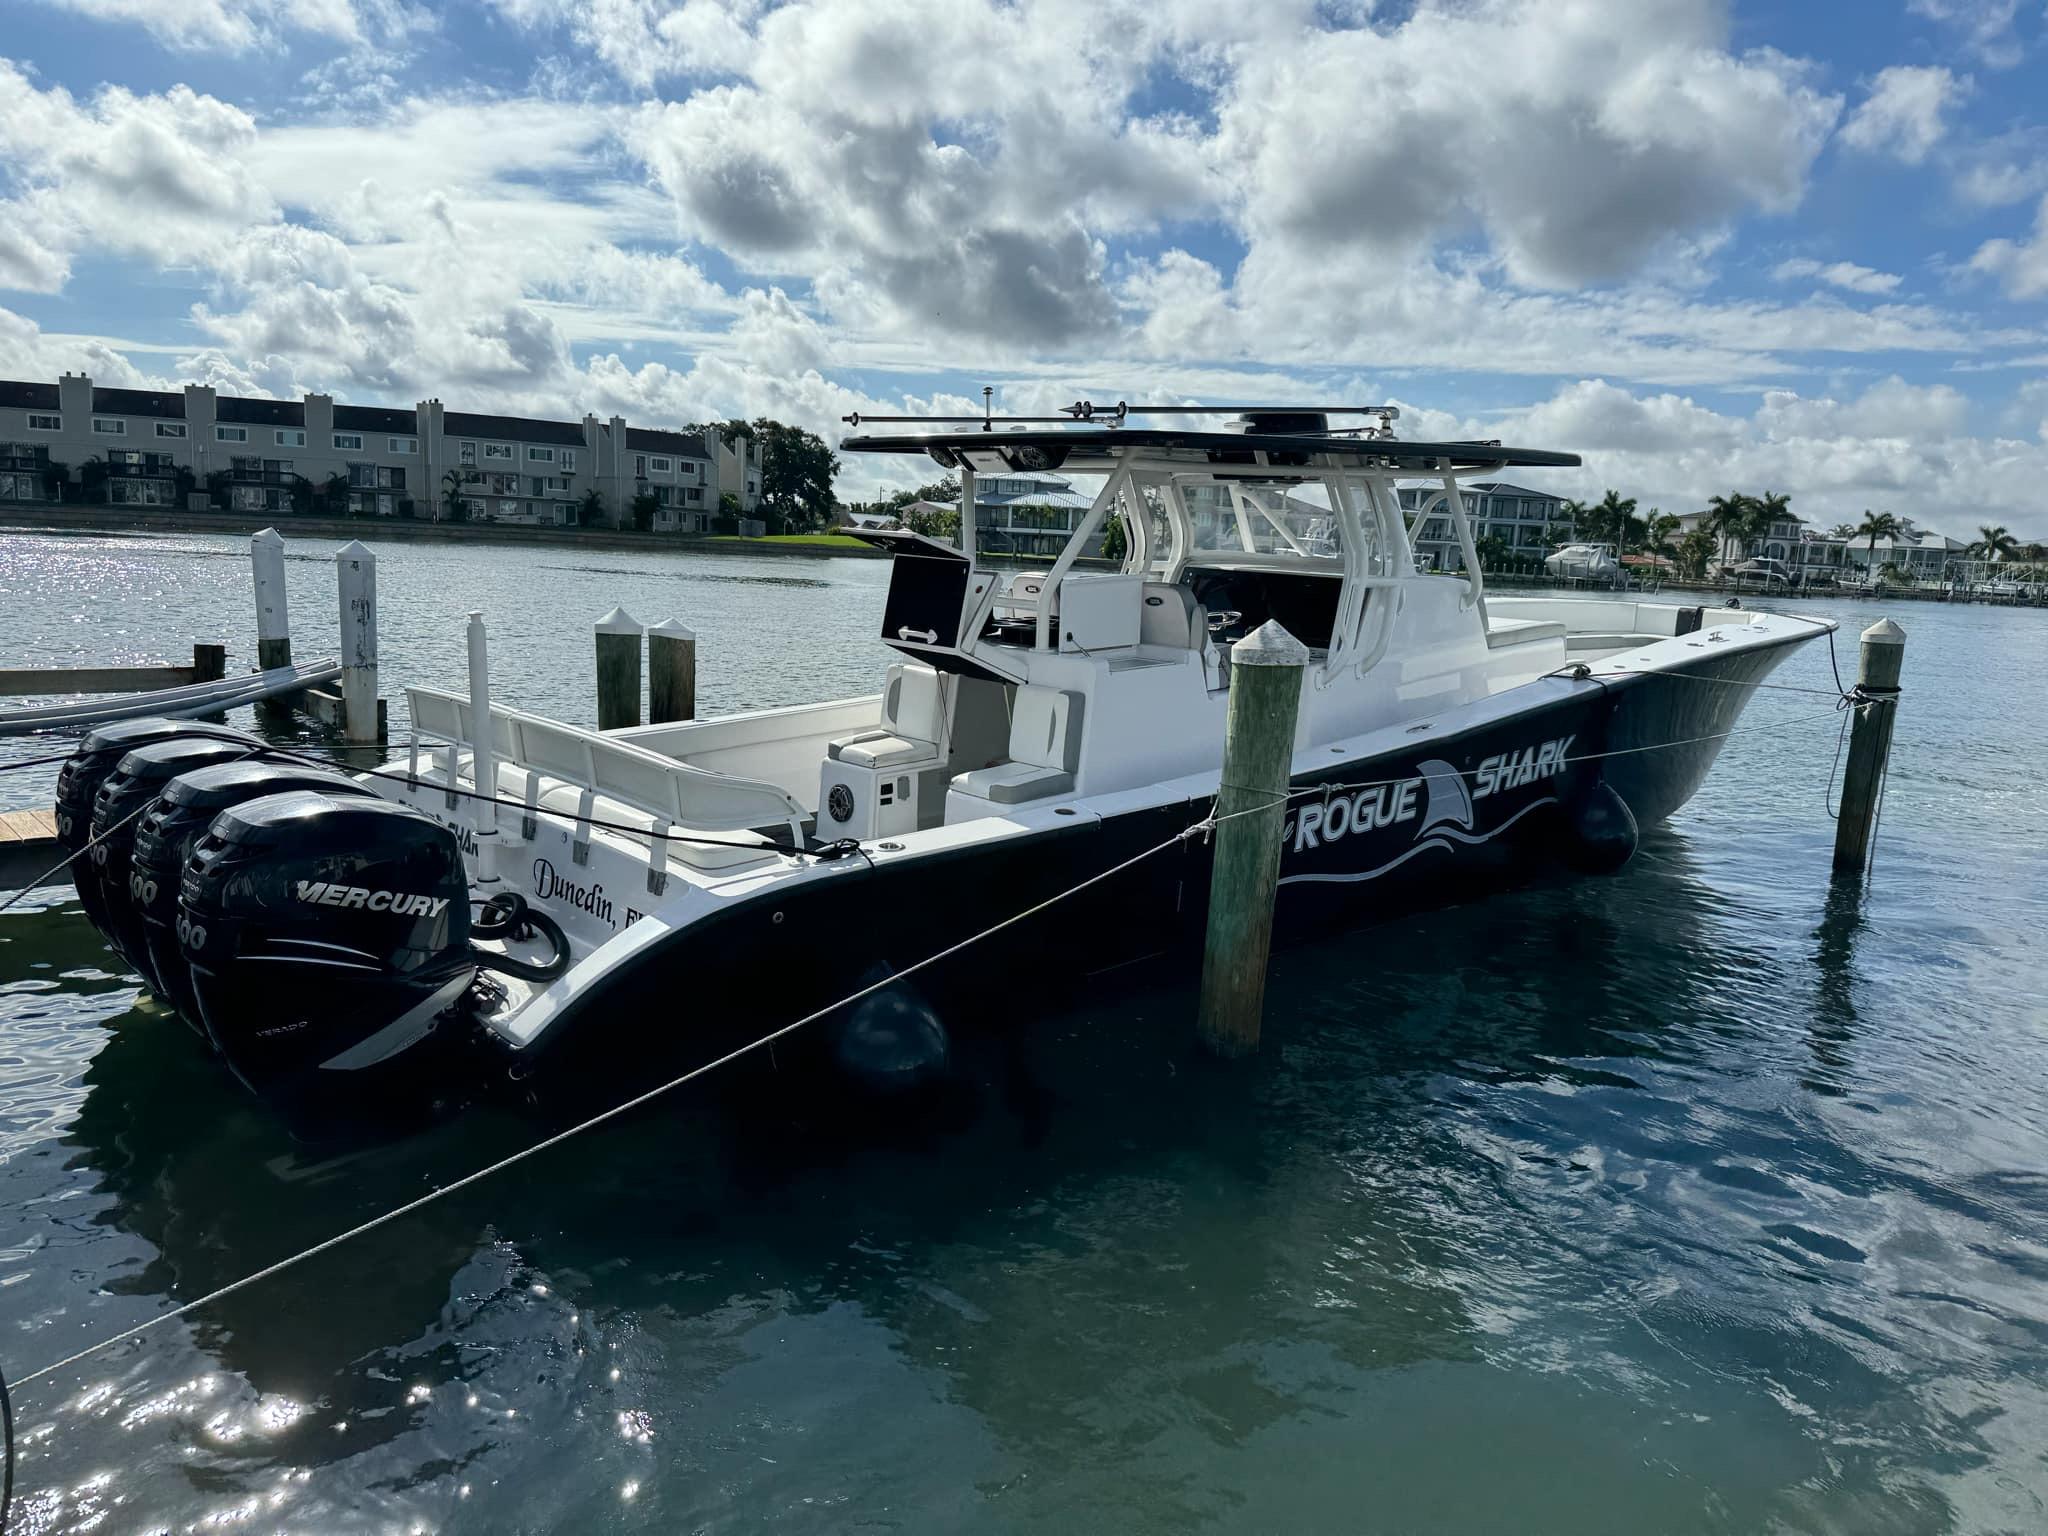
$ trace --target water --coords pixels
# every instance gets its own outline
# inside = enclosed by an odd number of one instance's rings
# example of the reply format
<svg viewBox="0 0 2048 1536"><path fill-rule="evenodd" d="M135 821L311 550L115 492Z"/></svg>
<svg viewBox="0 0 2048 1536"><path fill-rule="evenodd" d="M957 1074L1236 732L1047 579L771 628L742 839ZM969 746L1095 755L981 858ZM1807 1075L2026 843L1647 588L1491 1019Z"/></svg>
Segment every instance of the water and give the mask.
<svg viewBox="0 0 2048 1536"><path fill-rule="evenodd" d="M990 1005L1014 1013L1016 1049L956 1123L853 1126L711 1083L21 1395L23 1531L1021 1530L2030 1532L2048 1526L2048 1058L2040 935L2048 930L2045 612L1911 605L1904 703L1873 881L1862 897L1830 892L1823 793L1837 725L1823 698L1761 694L1698 799L1618 876L1479 900L1276 957L1263 1055L1225 1071L1190 1054L1191 995L1156 974L1065 1002L1050 942L1041 974L991 978ZM0 1357L13 1377L522 1145L534 1126L494 1108L399 1143L347 1151L294 1145L121 976L69 901L0 916ZM505 692L578 719L591 710L587 622L614 602L699 627L707 708L772 703L873 686L881 565L402 547L381 551L386 686L461 676L461 611L486 610ZM246 570L230 540L0 541L0 601L10 654L114 662L249 633ZM292 565L302 654L331 629L329 572ZM1825 687L1825 646L1806 648L1776 680ZM0 793L26 804L48 788L40 770L0 776ZM1850 638L1879 610L1832 603ZM1114 932L1049 934L1100 953Z"/></svg>

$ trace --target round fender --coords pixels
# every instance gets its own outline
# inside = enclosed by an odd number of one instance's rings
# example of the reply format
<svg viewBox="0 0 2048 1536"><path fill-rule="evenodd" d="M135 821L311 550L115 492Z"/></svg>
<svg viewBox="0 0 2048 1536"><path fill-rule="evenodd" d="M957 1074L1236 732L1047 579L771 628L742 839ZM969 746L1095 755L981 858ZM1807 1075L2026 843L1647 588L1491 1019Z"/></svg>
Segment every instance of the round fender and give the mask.
<svg viewBox="0 0 2048 1536"><path fill-rule="evenodd" d="M1565 811L1564 854L1570 865L1587 873L1610 873L1620 868L1632 857L1638 842L1638 824L1627 802L1603 779L1575 798Z"/></svg>
<svg viewBox="0 0 2048 1536"><path fill-rule="evenodd" d="M875 1093L892 1096L913 1091L939 1079L947 1069L950 1047L947 1031L931 1008L909 986L895 986L869 997L852 1009L838 1026L832 1044L833 1059L838 1068L859 1085Z"/></svg>

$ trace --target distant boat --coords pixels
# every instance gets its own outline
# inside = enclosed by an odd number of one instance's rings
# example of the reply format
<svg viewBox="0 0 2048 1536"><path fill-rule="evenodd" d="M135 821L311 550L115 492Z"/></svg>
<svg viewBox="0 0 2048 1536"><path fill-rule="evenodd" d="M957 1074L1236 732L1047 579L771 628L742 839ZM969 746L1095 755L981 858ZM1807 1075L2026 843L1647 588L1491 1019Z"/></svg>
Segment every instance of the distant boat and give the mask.
<svg viewBox="0 0 2048 1536"><path fill-rule="evenodd" d="M1565 546L1545 559L1545 569L1552 575L1569 578L1613 581L1619 578L1621 569L1611 544L1573 543Z"/></svg>

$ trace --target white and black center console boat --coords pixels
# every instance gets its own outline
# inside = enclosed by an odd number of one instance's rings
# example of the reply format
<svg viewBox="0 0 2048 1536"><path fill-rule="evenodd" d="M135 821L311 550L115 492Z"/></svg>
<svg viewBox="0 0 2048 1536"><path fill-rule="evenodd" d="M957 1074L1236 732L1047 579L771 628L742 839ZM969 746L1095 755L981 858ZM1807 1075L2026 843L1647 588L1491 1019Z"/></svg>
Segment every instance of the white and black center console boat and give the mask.
<svg viewBox="0 0 2048 1536"><path fill-rule="evenodd" d="M894 553L874 695L599 733L492 699L476 647L467 691L409 688L410 745L375 775L352 780L265 758L260 742L205 728L133 721L90 738L60 785L60 818L74 846L143 802L132 840L80 869L95 919L250 1085L281 1097L354 1092L448 1068L612 1084L713 1055L919 960L1163 842L1168 848L916 980L953 1024L1026 1007L1045 972L1115 965L1202 934L1209 844L1173 836L1207 815L1217 789L1234 645L1273 621L1308 648L1282 853L1279 930L1479 887L1486 875L1534 861L1610 867L1696 790L1758 681L1828 623L1793 616L1608 597L1502 597L1485 590L1459 486L1513 468L1576 465L1576 456L1482 443L1399 441L1389 425L1333 429L1325 412L1248 412L1228 430L1129 426L1131 412L1077 406L1070 424L938 421L844 440L846 451L924 456L959 474L972 509L976 477L1055 469L1100 483L1091 508L1049 565L999 568L978 555L972 516L957 548L905 532L868 535ZM1442 489L1464 558L1462 574L1419 574L1397 487L1420 476ZM1121 564L1083 560L1113 519L1124 532ZM920 1045L876 1073L926 1064ZM884 1020L884 1042L916 1037Z"/></svg>

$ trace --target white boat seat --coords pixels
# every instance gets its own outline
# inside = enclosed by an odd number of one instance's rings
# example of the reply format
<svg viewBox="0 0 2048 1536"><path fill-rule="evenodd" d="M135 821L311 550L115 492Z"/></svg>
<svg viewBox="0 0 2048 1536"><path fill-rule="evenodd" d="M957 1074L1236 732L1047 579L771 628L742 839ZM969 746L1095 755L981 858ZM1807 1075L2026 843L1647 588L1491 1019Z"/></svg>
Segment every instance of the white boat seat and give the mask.
<svg viewBox="0 0 2048 1536"><path fill-rule="evenodd" d="M1488 622L1487 641L1490 648L1498 649L1553 640L1564 640L1568 628L1562 622L1525 619L1493 618Z"/></svg>
<svg viewBox="0 0 2048 1536"><path fill-rule="evenodd" d="M1203 650L1209 643L1206 607L1186 587L1166 583L1145 583L1140 618L1140 644Z"/></svg>
<svg viewBox="0 0 2048 1536"><path fill-rule="evenodd" d="M868 768L895 768L941 758L945 727L941 681L936 669L920 663L897 663L888 668L882 702L880 727L830 741L827 749L829 758Z"/></svg>
<svg viewBox="0 0 2048 1536"><path fill-rule="evenodd" d="M1025 684L1017 689L1012 712L1008 762L957 775L950 783L953 791L997 804L1012 804L1071 792L1075 782L1081 736L1082 696L1078 693Z"/></svg>
<svg viewBox="0 0 2048 1536"><path fill-rule="evenodd" d="M780 850L771 840L751 831L700 832L668 822L665 826L672 836L665 840L669 859L699 872L718 873L773 859ZM537 803L541 809L574 816L581 814L612 825L598 830L645 849L651 840L647 835L664 821L641 808L600 794L593 797L586 812L582 803L583 791L576 785L558 782L540 792ZM686 842L678 839L690 835L702 836L706 842ZM616 830L620 827L634 828L639 835Z"/></svg>

